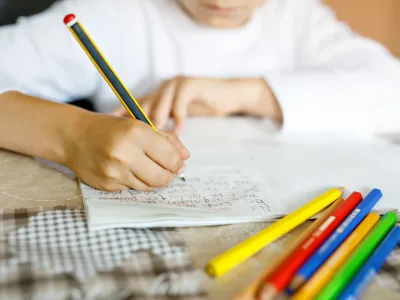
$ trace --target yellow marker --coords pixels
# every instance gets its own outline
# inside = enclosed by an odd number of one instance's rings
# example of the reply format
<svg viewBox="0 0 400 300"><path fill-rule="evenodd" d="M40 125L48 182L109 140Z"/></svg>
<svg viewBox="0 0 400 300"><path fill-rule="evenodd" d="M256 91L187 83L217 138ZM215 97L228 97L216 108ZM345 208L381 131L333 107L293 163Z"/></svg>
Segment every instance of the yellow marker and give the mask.
<svg viewBox="0 0 400 300"><path fill-rule="evenodd" d="M313 200L302 207L296 210L243 242L239 244L222 254L211 260L206 267L206 272L212 276L220 276L250 257L272 242L276 240L313 216L331 204L341 196L344 190L343 188L333 188Z"/></svg>
<svg viewBox="0 0 400 300"><path fill-rule="evenodd" d="M352 253L379 220L379 215L375 213L370 213L351 234L343 243L321 267L305 284L292 298L294 300L303 300L312 299L318 295L318 294L335 274L340 267L344 264Z"/></svg>

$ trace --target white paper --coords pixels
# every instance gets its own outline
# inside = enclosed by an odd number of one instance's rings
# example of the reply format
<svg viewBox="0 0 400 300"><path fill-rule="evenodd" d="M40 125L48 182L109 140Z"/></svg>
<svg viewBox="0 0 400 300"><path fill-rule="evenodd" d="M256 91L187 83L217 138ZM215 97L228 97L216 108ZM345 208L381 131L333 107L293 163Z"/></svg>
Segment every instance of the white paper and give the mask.
<svg viewBox="0 0 400 300"><path fill-rule="evenodd" d="M381 189L383 196L374 209L384 211L400 208L400 201L398 194L400 175L400 147L382 140L332 136L322 136L289 137L277 134L276 128L271 122L248 118L211 119L207 118L198 118L187 122L185 131L181 138L192 154L187 166L186 176L188 182L183 182L178 179L170 186L150 193L143 193L135 191L125 191L118 193L108 193L94 190L84 185L81 186L89 218L89 224L106 227L131 226L148 227L161 226L193 226L225 224L266 220L291 212L333 187L346 187L345 198L353 191L359 191L365 196L374 188Z"/></svg>
<svg viewBox="0 0 400 300"><path fill-rule="evenodd" d="M251 118L212 119L204 118L196 118L188 122L186 130L181 137L190 150L195 149L201 144L208 140L210 148L214 147L223 152L232 149L247 151L264 179L268 182L269 187L274 193L268 197L273 204L279 202L279 209L286 213L298 208L330 188L338 186L346 187L345 198L353 191L360 191L364 197L375 187L382 191L383 196L376 206L375 210L387 211L393 209L400 210L400 144L388 137L384 139L377 137L363 137L346 135L328 134L322 136L314 135L303 135L291 136L279 134L275 125L269 121Z"/></svg>
<svg viewBox="0 0 400 300"><path fill-rule="evenodd" d="M268 183L265 182L258 171L252 164L249 158L245 157L239 153L234 155L216 153L204 153L198 152L188 164L184 182L181 178L176 178L171 184L164 188L156 189L150 192L144 192L133 190L126 190L118 192L108 192L96 190L86 185L82 185L85 199L93 199L113 201L117 201L128 204L134 204L138 203L156 205L169 205L203 210L218 211L238 211L245 213L257 215L268 214L276 210L273 204L264 199L264 195L268 192Z"/></svg>
<svg viewBox="0 0 400 300"><path fill-rule="evenodd" d="M384 210L400 208L399 186L400 180L400 147L381 143L359 142L346 142L337 143L307 143L301 144L283 143L260 145L254 150L254 160L264 178L268 178L270 186L284 206L283 210L296 208L304 204L312 198L333 186L342 186L346 188L344 195L345 199L352 191L360 191L364 197L373 189L378 187L382 192L383 196L374 209Z"/></svg>
<svg viewBox="0 0 400 300"><path fill-rule="evenodd" d="M228 153L196 149L191 155L184 181L178 177L167 187L148 192L143 192L132 190L126 190L114 193L96 190L86 185L81 183L81 187L88 213L90 225L106 224L110 226L114 223L121 224L122 215L126 227L129 217L136 226L156 226L162 223L165 226L179 226L211 225L233 223L248 221L267 220L283 214L278 204L268 200L268 196L274 193L252 163L250 158L245 152L235 151ZM110 209L116 211L116 218L109 214Z"/></svg>

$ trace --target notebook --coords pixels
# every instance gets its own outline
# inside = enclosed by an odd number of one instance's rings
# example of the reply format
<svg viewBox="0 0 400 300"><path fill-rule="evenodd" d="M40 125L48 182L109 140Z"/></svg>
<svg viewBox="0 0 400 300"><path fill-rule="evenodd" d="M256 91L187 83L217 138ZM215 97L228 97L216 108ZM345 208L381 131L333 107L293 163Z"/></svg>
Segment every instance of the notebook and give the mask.
<svg viewBox="0 0 400 300"><path fill-rule="evenodd" d="M330 188L341 186L346 187L345 197L356 189L365 195L373 188L380 188L384 196L375 209L381 212L399 208L398 187L397 180L400 176L400 147L382 140L339 136L315 136L293 137L280 135L272 123L258 119L244 118L213 119L197 118L189 121L181 138L192 153L185 172L186 182L177 177L169 186L148 193L130 190L113 193L96 190L84 184L80 183L90 230L121 227L147 228L156 227L204 226L273 220L287 214L311 200Z"/></svg>
<svg viewBox="0 0 400 300"><path fill-rule="evenodd" d="M184 181L178 177L167 187L156 189L150 192L143 192L132 190L128 190L117 192L107 192L96 190L82 183L81 188L88 218L89 228L96 229L115 227L133 227L138 228L147 227L205 226L267 220L283 215L279 208L268 196L272 191L264 181L260 173L246 154L236 151L230 151L226 153L217 151L211 152L206 149L198 149L192 151L190 160L187 165Z"/></svg>

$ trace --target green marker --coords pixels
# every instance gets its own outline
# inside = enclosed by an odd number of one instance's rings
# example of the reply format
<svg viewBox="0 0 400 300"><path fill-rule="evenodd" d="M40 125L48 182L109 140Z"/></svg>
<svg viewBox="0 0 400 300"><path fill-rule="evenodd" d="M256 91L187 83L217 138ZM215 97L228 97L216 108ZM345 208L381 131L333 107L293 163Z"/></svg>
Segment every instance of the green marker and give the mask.
<svg viewBox="0 0 400 300"><path fill-rule="evenodd" d="M387 212L381 219L367 236L365 239L355 251L345 264L339 269L337 273L321 292L317 295L316 300L323 300L336 299L369 256L384 238L391 228L397 223L398 219L395 212Z"/></svg>

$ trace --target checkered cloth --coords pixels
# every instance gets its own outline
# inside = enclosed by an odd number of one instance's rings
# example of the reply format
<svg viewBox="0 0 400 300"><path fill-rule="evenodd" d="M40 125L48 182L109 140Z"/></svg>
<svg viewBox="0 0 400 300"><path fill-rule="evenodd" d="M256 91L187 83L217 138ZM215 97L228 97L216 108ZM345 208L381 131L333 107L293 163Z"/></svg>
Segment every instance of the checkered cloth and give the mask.
<svg viewBox="0 0 400 300"><path fill-rule="evenodd" d="M194 270L183 240L175 230L124 229L120 228L93 232L87 231L84 211L65 207L59 207L50 211L42 211L23 209L0 211L0 299L161 299L205 299L200 284L199 273Z"/></svg>

